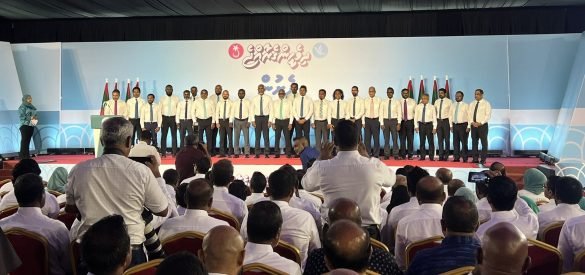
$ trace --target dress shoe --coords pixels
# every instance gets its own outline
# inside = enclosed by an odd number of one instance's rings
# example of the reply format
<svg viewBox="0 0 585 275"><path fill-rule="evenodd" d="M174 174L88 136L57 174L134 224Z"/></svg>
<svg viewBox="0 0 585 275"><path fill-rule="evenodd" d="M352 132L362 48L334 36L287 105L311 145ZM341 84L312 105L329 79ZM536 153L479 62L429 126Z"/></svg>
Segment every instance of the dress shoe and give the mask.
<svg viewBox="0 0 585 275"><path fill-rule="evenodd" d="M485 161L483 160L479 162L479 164L484 165L485 165Z"/></svg>
<svg viewBox="0 0 585 275"><path fill-rule="evenodd" d="M435 161L435 159L434 158L430 158L429 161Z"/></svg>
<svg viewBox="0 0 585 275"><path fill-rule="evenodd" d="M230 154L227 155L228 158L232 158L232 155Z"/></svg>
<svg viewBox="0 0 585 275"><path fill-rule="evenodd" d="M472 160L472 163L476 163L476 164L480 162L477 160Z"/></svg>
<svg viewBox="0 0 585 275"><path fill-rule="evenodd" d="M260 156L259 155L255 155L254 159L255 158L259 158Z"/></svg>
<svg viewBox="0 0 585 275"><path fill-rule="evenodd" d="M287 155L287 158L291 158L291 155Z"/></svg>
<svg viewBox="0 0 585 275"><path fill-rule="evenodd" d="M419 161L425 161L425 158L420 158Z"/></svg>
<svg viewBox="0 0 585 275"><path fill-rule="evenodd" d="M401 157L396 157L393 159L398 160L403 160L403 158Z"/></svg>
<svg viewBox="0 0 585 275"><path fill-rule="evenodd" d="M408 160L413 160L413 156L408 156Z"/></svg>
<svg viewBox="0 0 585 275"><path fill-rule="evenodd" d="M221 154L220 153L219 158L224 158L227 156L225 154Z"/></svg>
<svg viewBox="0 0 585 275"><path fill-rule="evenodd" d="M469 160L465 159L464 158L463 163L467 163L468 161Z"/></svg>
<svg viewBox="0 0 585 275"><path fill-rule="evenodd" d="M275 158L280 158L280 155L275 155Z"/></svg>
<svg viewBox="0 0 585 275"><path fill-rule="evenodd" d="M235 157L233 158L239 158L239 155L237 154L233 156Z"/></svg>
<svg viewBox="0 0 585 275"><path fill-rule="evenodd" d="M249 154L245 154L245 158L249 158Z"/></svg>
<svg viewBox="0 0 585 275"><path fill-rule="evenodd" d="M265 154L265 158L269 158L269 154Z"/></svg>
<svg viewBox="0 0 585 275"><path fill-rule="evenodd" d="M389 156L384 156L384 160L389 160Z"/></svg>
<svg viewBox="0 0 585 275"><path fill-rule="evenodd" d="M458 159L454 159L453 162L460 162L460 160Z"/></svg>

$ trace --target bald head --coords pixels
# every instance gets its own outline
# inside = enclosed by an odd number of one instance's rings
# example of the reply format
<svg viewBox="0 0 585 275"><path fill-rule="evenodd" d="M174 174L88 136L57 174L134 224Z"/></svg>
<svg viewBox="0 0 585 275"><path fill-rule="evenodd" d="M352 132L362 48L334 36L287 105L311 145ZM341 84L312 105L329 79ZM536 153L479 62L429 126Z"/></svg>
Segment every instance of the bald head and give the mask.
<svg viewBox="0 0 585 275"><path fill-rule="evenodd" d="M204 179L196 179L187 184L187 189L185 193L185 202L188 209L200 209L207 210L211 206L212 202L213 192L213 188L210 183L210 182Z"/></svg>
<svg viewBox="0 0 585 275"><path fill-rule="evenodd" d="M448 184L453 178L453 176L452 171L446 168L440 168L436 171L435 176L444 184Z"/></svg>
<svg viewBox="0 0 585 275"><path fill-rule="evenodd" d="M371 252L370 239L369 235L357 224L348 220L339 220L331 225L324 238L323 245L326 263L330 270L340 268L350 269L359 273L363 272L367 269Z"/></svg>
<svg viewBox="0 0 585 275"><path fill-rule="evenodd" d="M442 182L435 177L431 176L426 176L419 180L416 186L416 196L420 204L427 203L435 203L442 204L445 198L445 196Z"/></svg>
<svg viewBox="0 0 585 275"><path fill-rule="evenodd" d="M345 219L353 222L361 226L361 215L359 207L357 203L352 200L345 198L340 198L333 201L330 205L328 215L330 224L340 220Z"/></svg>
<svg viewBox="0 0 585 275"><path fill-rule="evenodd" d="M500 273L513 274L524 274L530 265L530 259L528 256L528 243L526 238L520 230L510 223L501 222L488 229L483 237L481 251L478 255L478 261L480 264L481 274L496 274Z"/></svg>
<svg viewBox="0 0 585 275"><path fill-rule="evenodd" d="M208 272L219 273L234 275L238 273L243 263L244 257L244 242L238 231L236 231L232 226L216 226L207 233L203 240L202 249L199 253L199 257L203 260Z"/></svg>
<svg viewBox="0 0 585 275"><path fill-rule="evenodd" d="M465 186L464 182L458 179L452 179L448 184L447 188L449 197L454 196L455 192L460 188Z"/></svg>

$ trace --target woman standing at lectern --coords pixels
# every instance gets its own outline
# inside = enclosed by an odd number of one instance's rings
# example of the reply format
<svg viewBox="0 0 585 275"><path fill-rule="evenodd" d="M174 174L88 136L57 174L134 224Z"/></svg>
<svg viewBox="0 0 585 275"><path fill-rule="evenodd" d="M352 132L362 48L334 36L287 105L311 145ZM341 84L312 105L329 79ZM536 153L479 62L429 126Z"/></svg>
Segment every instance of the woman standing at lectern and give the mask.
<svg viewBox="0 0 585 275"><path fill-rule="evenodd" d="M20 159L30 158L29 145L34 132L34 129L38 122L37 117L37 111L36 107L32 103L32 96L28 95L24 95L22 99L22 103L18 109L19 113L20 122L21 142L19 156Z"/></svg>

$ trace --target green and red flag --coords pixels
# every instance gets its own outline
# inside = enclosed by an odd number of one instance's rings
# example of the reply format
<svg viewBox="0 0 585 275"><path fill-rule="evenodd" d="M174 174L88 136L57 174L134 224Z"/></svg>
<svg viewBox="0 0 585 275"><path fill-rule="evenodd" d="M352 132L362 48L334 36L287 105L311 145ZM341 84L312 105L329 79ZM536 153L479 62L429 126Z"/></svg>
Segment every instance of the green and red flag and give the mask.
<svg viewBox="0 0 585 275"><path fill-rule="evenodd" d="M422 74L421 77L419 88L418 100L417 103L420 103L422 99L422 97L425 93L424 80Z"/></svg>
<svg viewBox="0 0 585 275"><path fill-rule="evenodd" d="M412 82L412 78L410 77L409 76L409 80L407 88L409 92L409 97L413 99L414 99L414 95Z"/></svg>
<svg viewBox="0 0 585 275"><path fill-rule="evenodd" d="M108 83L108 79L106 79L103 93L102 102L100 111L100 115L103 116L104 114L104 106L109 99L109 92Z"/></svg>
<svg viewBox="0 0 585 275"><path fill-rule="evenodd" d="M433 105L438 98L438 86L436 76L434 76L433 91L432 96L432 100L431 102Z"/></svg>
<svg viewBox="0 0 585 275"><path fill-rule="evenodd" d="M446 78L446 82L445 86L446 94L446 98L450 99L450 95L449 80L447 75Z"/></svg>
<svg viewBox="0 0 585 275"><path fill-rule="evenodd" d="M126 98L125 100L127 101L132 97L130 87L130 79L128 79L127 82Z"/></svg>

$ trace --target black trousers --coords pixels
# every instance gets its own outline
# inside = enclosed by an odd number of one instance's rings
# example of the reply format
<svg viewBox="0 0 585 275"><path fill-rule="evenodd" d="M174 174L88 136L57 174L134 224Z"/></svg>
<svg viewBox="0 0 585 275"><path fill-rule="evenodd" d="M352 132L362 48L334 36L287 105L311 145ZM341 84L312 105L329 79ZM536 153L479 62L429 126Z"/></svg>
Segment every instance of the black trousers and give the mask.
<svg viewBox="0 0 585 275"><path fill-rule="evenodd" d="M219 122L217 126L219 127L219 134L220 138L219 151L221 155L225 155L226 151L226 146L227 148L227 154L232 156L233 152L233 128L229 128L229 119L219 119ZM226 140L227 137L227 142Z"/></svg>
<svg viewBox="0 0 585 275"><path fill-rule="evenodd" d="M449 119L437 119L437 132L438 148L439 152L438 154L440 159L448 159L448 158L450 151L450 124Z"/></svg>
<svg viewBox="0 0 585 275"><path fill-rule="evenodd" d="M380 123L378 118L365 118L365 128L364 132L366 149L368 153L376 157L380 156L379 155L380 147ZM372 147L371 145L372 141L372 137L374 142L374 150L371 154Z"/></svg>
<svg viewBox="0 0 585 275"><path fill-rule="evenodd" d="M152 145L156 147L157 147L158 143L157 142L157 132L155 131L158 126L158 123L156 122L144 122L144 128L150 132L152 136Z"/></svg>
<svg viewBox="0 0 585 275"><path fill-rule="evenodd" d="M286 120L275 119L275 155L280 155L280 141L281 135L284 137L285 141L285 152L287 156L291 156L291 143L290 132L292 132L292 128L291 130L288 129L289 121L290 120L284 119Z"/></svg>
<svg viewBox="0 0 585 275"><path fill-rule="evenodd" d="M212 128L212 138L210 143L211 145L211 150L208 152L213 156L215 156L215 151L217 140L218 133L219 129L219 127L217 124L216 126L213 130Z"/></svg>
<svg viewBox="0 0 585 275"><path fill-rule="evenodd" d="M401 128L399 132L400 140L400 153L401 157L406 158L407 153L409 157L412 157L413 153L414 131L414 121L412 118L411 120L403 121L401 124Z"/></svg>
<svg viewBox="0 0 585 275"><path fill-rule="evenodd" d="M261 135L263 135L264 141L264 147L263 151L267 156L270 152L269 135L268 137L269 132L268 125L268 116L255 116L255 125L256 123L255 132L255 154L257 157L260 153L261 148L260 145L260 141Z"/></svg>
<svg viewBox="0 0 585 275"><path fill-rule="evenodd" d="M426 156L428 152L429 158L433 160L435 152L434 139L432 131L433 131L433 126L432 122L425 122L427 123L418 122L419 127L420 149L420 153L421 159L425 159ZM430 150L427 152L426 147L425 141L428 141L429 147Z"/></svg>
<svg viewBox="0 0 585 275"><path fill-rule="evenodd" d="M481 162L485 162L487 157L488 145L488 136L489 128L487 122L479 127L471 127L472 151L473 161L478 161L478 158L481 157ZM482 148L480 156L478 145L479 147L479 141L481 141Z"/></svg>
<svg viewBox="0 0 585 275"><path fill-rule="evenodd" d="M293 132L294 134L296 131L295 138L299 136L299 132L297 130L296 132L297 123L296 119L292 118L291 117L292 121L292 127L290 131L289 132L289 136L292 141Z"/></svg>
<svg viewBox="0 0 585 275"><path fill-rule="evenodd" d="M355 119L354 124L355 122L358 138L359 141L362 142L364 141L362 134L362 120L360 119Z"/></svg>
<svg viewBox="0 0 585 275"><path fill-rule="evenodd" d="M140 118L137 119L131 118L129 120L133 126L132 145L134 145L140 138L141 133Z"/></svg>
<svg viewBox="0 0 585 275"><path fill-rule="evenodd" d="M297 122L295 127L296 135L297 139L299 137L304 137L307 139L309 148L311 146L310 139L310 121L308 120L306 120L304 124L301 125L301 124Z"/></svg>
<svg viewBox="0 0 585 275"><path fill-rule="evenodd" d="M327 120L318 120L313 122L315 126L314 131L316 147L317 150L320 151L323 144L329 141L329 132Z"/></svg>
<svg viewBox="0 0 585 275"><path fill-rule="evenodd" d="M334 141L335 133L335 127L336 127L338 122L342 120L343 119L338 119L332 118L331 121L332 126L333 124L333 129L331 131L331 140Z"/></svg>
<svg viewBox="0 0 585 275"><path fill-rule="evenodd" d="M207 148L208 152L211 154L212 145L210 141L212 140L212 130L211 132L212 117L205 119L197 119L198 125L198 132L199 142L204 142L203 135L205 132L205 141Z"/></svg>
<svg viewBox="0 0 585 275"><path fill-rule="evenodd" d="M469 123L461 123L457 124L453 123L453 136L454 156L454 160L459 160L461 156L465 162L468 158L468 137L469 133L466 130Z"/></svg>
<svg viewBox="0 0 585 275"><path fill-rule="evenodd" d="M193 120L191 119L183 119L179 120L179 134L180 144L180 148L183 148L185 143L185 137L188 135L193 135Z"/></svg>
<svg viewBox="0 0 585 275"><path fill-rule="evenodd" d="M160 144L161 149L161 153L164 155L166 154L167 142L167 137L169 129L171 130L172 142L172 152L174 156L177 152L177 127L175 119L175 116L163 116L162 126L161 145Z"/></svg>
<svg viewBox="0 0 585 275"><path fill-rule="evenodd" d="M383 131L384 139L384 155L387 157L393 155L394 157L398 157L398 136L397 125L398 123L397 119L384 119L384 127ZM390 149L390 138L392 138L392 154L391 154Z"/></svg>
<svg viewBox="0 0 585 275"><path fill-rule="evenodd" d="M26 159L30 158L30 152L29 147L34 131L34 126L23 125L19 128L21 135L21 141L20 145L19 158L22 159Z"/></svg>

